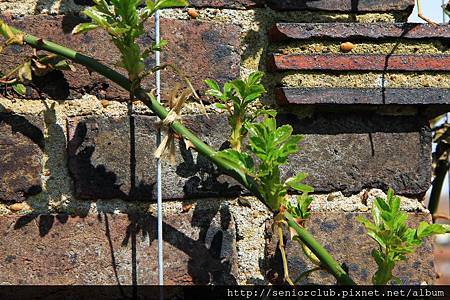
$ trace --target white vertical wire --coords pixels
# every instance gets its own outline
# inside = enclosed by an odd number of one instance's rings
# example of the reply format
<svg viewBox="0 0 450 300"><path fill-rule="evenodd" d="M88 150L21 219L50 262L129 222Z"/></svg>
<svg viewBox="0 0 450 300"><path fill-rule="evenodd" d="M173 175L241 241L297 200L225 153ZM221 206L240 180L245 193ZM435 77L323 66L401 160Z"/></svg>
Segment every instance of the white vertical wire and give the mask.
<svg viewBox="0 0 450 300"><path fill-rule="evenodd" d="M161 161L158 157L157 162L157 206L158 248L158 283L160 286L164 285L164 281L163 277L164 273L163 250L163 214L162 199L161 170ZM160 26L159 11L156 11L155 16L155 42L158 44L160 41ZM159 69L156 73L156 92L158 103L161 99L161 80L160 73ZM156 50L155 54L156 66L160 66L160 52ZM157 133L157 145L160 145L162 136L160 128ZM160 295L162 299L163 295L161 290Z"/></svg>

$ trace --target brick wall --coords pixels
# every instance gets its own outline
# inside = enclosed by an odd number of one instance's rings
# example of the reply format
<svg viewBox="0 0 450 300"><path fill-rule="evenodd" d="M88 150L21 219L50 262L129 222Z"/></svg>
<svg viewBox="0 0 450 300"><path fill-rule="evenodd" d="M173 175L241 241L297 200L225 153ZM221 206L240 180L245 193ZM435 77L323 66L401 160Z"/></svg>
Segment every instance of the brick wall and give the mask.
<svg viewBox="0 0 450 300"><path fill-rule="evenodd" d="M162 61L176 64L188 73L202 98L206 87L201 83L206 77L224 82L257 69L266 71L265 83L269 93L262 103L278 108L280 124L292 124L295 132L305 135L301 153L293 156L290 165L282 171L287 176L304 170L310 174L309 183L315 187L314 214L307 227L341 263L346 263L357 282L368 283L375 270L369 251L375 246L355 219L357 215L368 214L374 198L391 186L402 196L403 209L409 212L412 223L431 219L421 202L431 182L431 133L428 120L449 108L450 30L448 26L413 25L404 23L415 1L325 1L191 0L199 15L194 19L183 9L162 11L161 36L170 42ZM132 119L127 114L127 94L114 84L77 65L77 72L54 72L29 84L25 97L17 97L10 89L3 90L0 100L0 249L0 283L23 284L156 284L156 230L154 136L157 119L142 103L135 103ZM222 174L204 158L179 144L177 166L163 165L163 187L165 219L166 283L178 284L279 283L282 277L279 257L270 228L270 213L235 182ZM71 29L83 19L77 13L91 1L26 0L0 2L2 18L17 27L89 54L108 64L116 62L118 54L103 32L95 31L83 36L70 36ZM182 122L217 150L224 144L228 126L225 118L205 98L210 116L204 117L195 102L187 105ZM418 252L394 271L404 283L432 283L435 277L431 239ZM0 54L2 72L10 69L31 53L11 48ZM289 262L293 277L308 265L294 244L288 243ZM163 94L177 83L175 74L163 73ZM318 272L308 281L333 283L332 278ZM148 36L138 42L148 44L153 40L152 24L147 24ZM344 53L341 43L353 43L351 51ZM143 84L150 88L154 84L150 79ZM154 59L145 62L152 67Z"/></svg>

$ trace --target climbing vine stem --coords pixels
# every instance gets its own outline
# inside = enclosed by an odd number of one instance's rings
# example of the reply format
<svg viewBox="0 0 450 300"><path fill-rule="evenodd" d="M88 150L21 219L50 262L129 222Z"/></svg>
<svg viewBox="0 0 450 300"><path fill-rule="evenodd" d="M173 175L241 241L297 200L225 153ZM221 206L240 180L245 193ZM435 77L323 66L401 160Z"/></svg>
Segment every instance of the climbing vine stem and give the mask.
<svg viewBox="0 0 450 300"><path fill-rule="evenodd" d="M134 92L135 97L140 100L161 119L163 120L167 117L168 111L157 100L151 93L148 93L140 87L134 88L129 79L93 58L82 54L70 49L49 41L44 40L29 34L25 34L13 27L7 27L16 35L23 36L23 42L28 45L36 49L47 51L66 58L84 66L90 70L98 73L114 82L129 92ZM256 183L252 177L238 169L230 163L216 155L217 152L206 144L188 129L179 122L175 121L170 125L173 130L185 139L189 140L194 146L196 151L207 158L219 167L224 172L235 179L243 185L270 209L270 207L261 194ZM354 285L354 282L343 269L320 243L319 244L308 231L300 226L289 212L285 212L284 216L288 225L297 233L298 237L317 257L328 271L333 274L339 284L348 285ZM0 19L0 27L3 28L6 24ZM1 33L7 38L10 38L4 35L3 29Z"/></svg>

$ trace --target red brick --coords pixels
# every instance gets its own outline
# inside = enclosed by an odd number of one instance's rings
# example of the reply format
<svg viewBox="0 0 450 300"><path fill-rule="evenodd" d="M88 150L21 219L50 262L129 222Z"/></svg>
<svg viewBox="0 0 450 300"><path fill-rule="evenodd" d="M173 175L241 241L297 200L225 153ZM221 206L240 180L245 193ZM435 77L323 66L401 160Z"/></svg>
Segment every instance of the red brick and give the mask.
<svg viewBox="0 0 450 300"><path fill-rule="evenodd" d="M450 71L450 55L379 55L375 54L371 55L367 54L355 55L337 55L333 54L315 55L291 54L293 55L273 54L269 61L271 70L275 71L296 70L333 71Z"/></svg>
<svg viewBox="0 0 450 300"><path fill-rule="evenodd" d="M133 215L100 213L96 215L73 216L63 215L44 215L4 216L0 217L0 234L4 242L0 243L0 269L0 282L15 285L140 285L157 284L157 243L156 232L157 218L150 214ZM165 275L165 283L169 285L214 284L236 284L236 248L234 242L235 223L228 209L210 209L198 207L185 213L166 214L164 221Z"/></svg>
<svg viewBox="0 0 450 300"><path fill-rule="evenodd" d="M269 7L279 10L321 10L328 11L351 12L378 12L401 11L405 11L412 10L416 0L398 0L394 1L390 0L360 0L356 1L342 0L317 0L313 1L301 0L265 0Z"/></svg>
<svg viewBox="0 0 450 300"><path fill-rule="evenodd" d="M450 24L440 25L403 23L318 23L314 24L308 23L278 23L269 30L269 37L271 41L296 40L321 39L344 40L371 40L394 39L398 42L398 38L407 39L421 40L425 39L450 40Z"/></svg>
<svg viewBox="0 0 450 300"><path fill-rule="evenodd" d="M43 121L41 117L25 116L10 114L0 113L0 180L0 201L17 202L21 202L29 196L40 192L42 183L41 180L43 151L44 147Z"/></svg>
<svg viewBox="0 0 450 300"><path fill-rule="evenodd" d="M183 71L192 81L196 89L203 91L207 88L202 81L207 78L214 79L222 83L235 78L239 75L240 52L240 28L234 25L192 20L183 20L161 19L161 37L169 42L167 50L162 52L162 63L173 63ZM107 35L101 30L96 30L84 35L73 36L70 32L74 26L84 20L74 16L52 16L42 15L19 18L12 20L3 17L9 23L27 32L50 40L94 57L106 64L113 65L119 60L119 53L110 41ZM71 99L79 97L84 94L92 94L101 98L116 100L123 100L128 99L128 93L96 73L90 74L85 67L77 65L77 72L53 72L42 78L36 78L28 90L27 98L38 98ZM0 57L3 64L0 69L4 72L16 66L18 62L23 61L31 52L30 48L23 51L15 47L6 50ZM176 82L181 82L172 71L162 71L162 78L163 95L166 95ZM137 42L143 47L150 46L154 38L153 27L150 23L146 27L148 35ZM148 78L143 84L148 88L154 88L154 78ZM155 65L154 58L149 58L146 63L149 68Z"/></svg>
<svg viewBox="0 0 450 300"><path fill-rule="evenodd" d="M450 100L450 89L438 88L388 88L384 89L380 88L298 88L278 87L275 92L276 101L280 105L303 104L311 105L316 104L338 105L339 104L364 104L377 105L388 104L411 105L448 105ZM442 112L446 112L447 107L442 107Z"/></svg>

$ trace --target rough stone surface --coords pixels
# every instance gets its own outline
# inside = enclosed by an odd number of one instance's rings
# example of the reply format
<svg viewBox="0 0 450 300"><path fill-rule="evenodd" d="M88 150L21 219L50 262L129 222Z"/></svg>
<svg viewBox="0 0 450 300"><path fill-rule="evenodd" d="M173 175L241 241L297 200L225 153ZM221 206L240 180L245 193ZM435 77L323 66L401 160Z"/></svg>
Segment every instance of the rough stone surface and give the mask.
<svg viewBox="0 0 450 300"><path fill-rule="evenodd" d="M302 0L265 0L270 8L281 10L323 10L328 11L351 12L378 12L397 11L410 10L414 7L415 1L413 0L398 0L394 1L388 0L362 0L358 1L338 0L318 0L314 1Z"/></svg>
<svg viewBox="0 0 450 300"><path fill-rule="evenodd" d="M0 267L2 271L0 275L0 283L18 285L106 285L157 284L157 245L156 232L157 220L155 216L143 213L138 215L118 215L102 214L79 217L64 215L42 215L4 216L0 218L0 230L2 238L7 243L0 243ZM215 209L193 209L185 213L166 214L164 221L165 263L165 283L169 285L210 284L236 284L236 262L235 223L227 207L219 207Z"/></svg>
<svg viewBox="0 0 450 300"><path fill-rule="evenodd" d="M225 8L236 8L240 9L247 8L252 8L259 7L263 6L264 2L264 0L190 0L189 2L191 6L205 8L203 7Z"/></svg>
<svg viewBox="0 0 450 300"><path fill-rule="evenodd" d="M238 26L191 20L183 20L161 19L161 38L167 40L170 46L163 52L161 58L164 63L172 63L184 70L195 86L202 92L207 88L202 81L206 78L214 79L222 83L235 78L239 75L240 50L239 31ZM118 52L104 32L100 30L94 30L85 35L72 36L71 31L78 23L86 20L75 16L41 16L18 17L14 19L3 17L9 23L27 32L63 45L94 57L106 64L112 66L118 61L120 57ZM90 74L86 68L77 65L77 72L65 72L55 71L43 77L37 77L27 89L27 98L34 98L73 99L81 96L86 93L94 95L100 98L119 100L128 99L128 93L113 83L94 73ZM21 48L13 47L0 54L0 59L3 63L1 70L5 72L11 69L32 52L29 48L23 52ZM162 76L163 88L162 92L164 96L169 92L169 87L173 87L176 82L183 82L171 71L163 71ZM150 46L154 38L153 28L152 24L147 24L146 29L149 34L138 41L142 48ZM149 79L144 82L144 86L154 88L153 79ZM146 63L149 69L155 64L154 58L149 58Z"/></svg>
<svg viewBox="0 0 450 300"><path fill-rule="evenodd" d="M189 0L189 5L194 7L205 8L230 8L241 9L259 7L263 6L265 0ZM75 0L75 3L79 5L92 5L94 4L92 0Z"/></svg>
<svg viewBox="0 0 450 300"><path fill-rule="evenodd" d="M115 118L105 118L91 117L70 119L68 126L69 138L68 146L69 156L69 167L75 183L76 196L83 199L110 198L116 198L147 201L153 199L155 195L156 173L156 161L153 154L156 149L156 129L158 125L156 117L136 116L132 122L129 117ZM164 161L163 168L163 198L168 199L176 199L198 197L229 196L238 195L241 189L226 176L217 171L216 167L205 158L196 154L194 150L186 150L185 142L178 142L177 147L177 166L172 166ZM183 123L213 148L218 149L225 143L224 132L228 132L228 125L225 118L200 116L183 117Z"/></svg>
<svg viewBox="0 0 450 300"><path fill-rule="evenodd" d="M422 120L416 116L382 116L367 112L339 113L322 112L301 119L293 114L279 114L279 124L292 124L295 134L303 134L305 138L301 145L302 151L290 158L290 163L283 173L290 176L300 172L306 172L311 175L306 181L315 188L315 192L341 191L345 194L356 193L365 188L377 188L385 190L391 186L398 194L415 195L424 194L430 186L431 162L431 133L426 120Z"/></svg>
<svg viewBox="0 0 450 300"><path fill-rule="evenodd" d="M378 1L368 0L359 1L356 5L352 2L344 0L334 0L330 1L320 0L311 1L299 0L189 0L190 6L202 8L231 8L238 9L262 7L266 4L273 9L284 10L320 10L346 12L379 12L400 11L410 9L415 4L410 0L403 0L394 2L387 0ZM74 4L79 5L93 5L93 0L74 0Z"/></svg>
<svg viewBox="0 0 450 300"><path fill-rule="evenodd" d="M312 212L337 212L341 211L348 212L366 212L370 210L377 197L386 198L386 192L379 189L365 189L357 193L346 196L340 191L321 194L312 194L313 200L310 207ZM404 211L413 212L429 212L424 206L421 198L412 198L403 196L399 196L401 201L400 209ZM295 202L297 196L291 195L291 201Z"/></svg>
<svg viewBox="0 0 450 300"><path fill-rule="evenodd" d="M450 25L413 24L411 23L372 23L318 23L314 24L308 23L276 23L269 31L269 37L271 41L296 40L321 39L346 40L360 40L403 39L416 39L414 40L433 39L446 40L450 39Z"/></svg>
<svg viewBox="0 0 450 300"><path fill-rule="evenodd" d="M40 192L41 186L42 162L44 145L43 120L39 117L15 115L15 114L0 113L0 180L0 201L21 202L29 196Z"/></svg>
<svg viewBox="0 0 450 300"><path fill-rule="evenodd" d="M240 72L240 28L235 25L191 20L191 21L164 19L160 23L161 31L161 38L168 41L167 50L162 52L161 57L161 62L172 64L180 68L189 79L191 79L194 86L202 94L207 90L207 86L203 83L205 79L213 79L222 84L239 76ZM170 92L176 82L182 83L184 81L178 77L171 71L162 72L162 93L165 94ZM150 45L151 40L144 43Z"/></svg>
<svg viewBox="0 0 450 300"><path fill-rule="evenodd" d="M376 89L372 88L362 89L352 88L277 88L275 94L278 105L301 104L367 104L376 105L389 104L412 105L446 105L450 104L450 89L428 88L405 89L397 88Z"/></svg>
<svg viewBox="0 0 450 300"><path fill-rule="evenodd" d="M356 216L363 216L370 219L370 213L313 213L305 226L312 234L339 263L345 263L349 270L349 274L357 284L371 284L371 278L377 267L371 255L372 249L376 248L377 244L365 234L365 228L356 220ZM424 281L431 285L436 278L433 261L432 239L425 239L422 245L415 254L408 255L408 259L403 262L399 262L394 270L394 275L399 277L403 284L418 285ZM267 233L266 256L267 277L272 283L279 284L283 281L283 275L280 252L277 248L278 236L274 236L271 230L271 222L266 222ZM285 236L289 270L291 278L295 279L303 272L315 267L304 255L297 241L292 241L289 237ZM302 284L334 284L335 280L332 276L321 271L312 273ZM416 226L421 221L431 222L430 214L421 214L409 213L409 226Z"/></svg>
<svg viewBox="0 0 450 300"><path fill-rule="evenodd" d="M398 194L417 195L423 194L429 188L431 169L431 134L426 122L417 117L387 116L359 112L342 115L338 113L323 113L300 119L292 114L279 114L279 124L292 124L295 133L305 135L305 140L301 143L302 151L291 157L290 163L283 171L284 176L291 176L299 172L309 172L308 183L315 187L316 192L341 191L346 194L356 193L365 188L378 188L385 190L391 186ZM69 121L69 167L75 183L76 196L83 199L110 198L118 198L136 200L153 200L155 181L155 161L152 157L155 149L155 117L135 116L134 125L135 163L130 164L130 130L130 120L126 118L112 118L108 119L95 117L74 118ZM219 173L204 157L195 155L192 150L188 151L180 145L177 166L164 165L163 184L163 198L170 199L201 197L228 196L238 195L241 191L240 186L228 177ZM225 146L228 125L224 116L211 116L190 116L184 118L184 123L214 148L218 149Z"/></svg>
<svg viewBox="0 0 450 300"><path fill-rule="evenodd" d="M254 284L262 285L268 283L265 279L263 262L265 258L265 222L271 218L273 214L268 209L261 201L253 197L240 197L238 200L232 201L230 206L236 225L236 240L238 259L239 272L238 277L238 283L243 285Z"/></svg>
<svg viewBox="0 0 450 300"><path fill-rule="evenodd" d="M293 54L289 55L279 54L274 54L270 57L269 66L272 71L301 70L307 70L324 71L328 70L335 71L450 71L450 55L381 55L377 54L341 55L328 54L322 55L313 55Z"/></svg>

